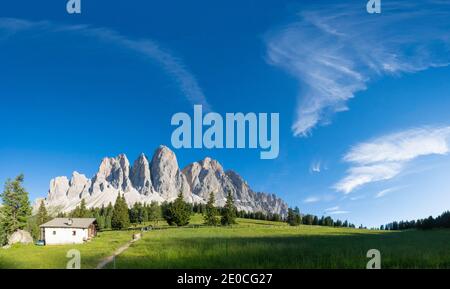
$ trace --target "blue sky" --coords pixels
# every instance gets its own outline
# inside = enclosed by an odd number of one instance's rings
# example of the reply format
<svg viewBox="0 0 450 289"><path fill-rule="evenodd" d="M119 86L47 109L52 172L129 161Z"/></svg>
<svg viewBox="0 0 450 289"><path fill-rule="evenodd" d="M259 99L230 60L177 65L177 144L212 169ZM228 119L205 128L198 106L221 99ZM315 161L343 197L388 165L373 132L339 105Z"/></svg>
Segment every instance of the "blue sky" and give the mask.
<svg viewBox="0 0 450 289"><path fill-rule="evenodd" d="M255 190L275 193L305 213L327 214L359 224L376 226L395 220L418 218L439 214L450 207L449 149L450 105L450 5L443 1L382 1L382 14L373 16L365 11L365 1L266 1L165 1L161 3L136 2L82 1L82 15L70 15L65 12L65 1L20 1L0 3L0 122L2 137L0 144L0 182L23 172L32 198L46 195L50 178L78 171L92 177L103 157L126 153L132 161L143 151L150 156L159 144L170 145L170 117L178 111L192 113L193 104L203 104L218 112L280 112L280 156L274 160L260 160L258 150L217 150L181 149L176 151L181 167L208 156L218 159L224 166L240 173Z"/></svg>

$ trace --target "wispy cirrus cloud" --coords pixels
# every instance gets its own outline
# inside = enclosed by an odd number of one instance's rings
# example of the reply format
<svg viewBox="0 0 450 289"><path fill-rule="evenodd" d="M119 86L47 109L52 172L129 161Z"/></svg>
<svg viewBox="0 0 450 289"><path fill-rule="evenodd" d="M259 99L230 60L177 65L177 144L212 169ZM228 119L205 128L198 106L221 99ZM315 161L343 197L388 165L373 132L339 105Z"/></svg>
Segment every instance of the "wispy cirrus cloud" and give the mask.
<svg viewBox="0 0 450 289"><path fill-rule="evenodd" d="M326 212L335 211L339 210L339 206L333 206L335 207L331 207L324 210Z"/></svg>
<svg viewBox="0 0 450 289"><path fill-rule="evenodd" d="M313 195L308 197L303 200L303 203L309 203L326 202L331 201L335 199L335 196L331 194L323 194L321 195Z"/></svg>
<svg viewBox="0 0 450 289"><path fill-rule="evenodd" d="M305 203L315 203L320 201L320 198L318 197L310 196L312 197L308 197L302 201Z"/></svg>
<svg viewBox="0 0 450 289"><path fill-rule="evenodd" d="M316 125L329 123L331 116L335 113L347 110L347 101L355 96L357 92L366 90L371 80L387 75L396 75L421 71L432 67L447 66L450 61L450 3L442 1L422 0L418 1L392 1L383 3L383 11L381 15L370 15L365 12L364 5L355 5L352 1L343 3L333 4L327 3L318 7L304 9L298 13L296 21L270 32L267 37L267 62L285 70L297 78L302 85L295 120L291 128L295 136L308 136Z"/></svg>
<svg viewBox="0 0 450 289"><path fill-rule="evenodd" d="M368 183L392 179L401 173L409 162L421 156L434 155L446 155L449 151L450 126L444 127L427 127L415 128L387 135L362 143L356 145L344 156L344 160L352 165L347 172L347 176L337 183L334 187L336 190L347 194L359 187Z"/></svg>
<svg viewBox="0 0 450 289"><path fill-rule="evenodd" d="M139 54L158 63L176 82L188 101L194 104L202 104L207 111L210 107L204 94L195 77L186 67L182 60L174 55L155 41L150 39L132 39L123 35L118 32L108 28L96 27L88 25L69 25L59 24L48 21L31 21L22 19L10 18L0 18L0 35L3 34L5 38L21 32L32 31L36 31L42 33L56 33L71 32L86 37L91 37L97 40L122 47Z"/></svg>
<svg viewBox="0 0 450 289"><path fill-rule="evenodd" d="M336 215L345 214L349 214L350 212L351 211L341 210L336 210L338 211L332 211L327 213L330 215Z"/></svg>
<svg viewBox="0 0 450 289"><path fill-rule="evenodd" d="M391 187L393 188L389 188L382 190L376 194L374 198L380 198L384 197L389 194L393 192L397 191L402 188L398 187Z"/></svg>
<svg viewBox="0 0 450 289"><path fill-rule="evenodd" d="M329 215L333 215L346 214L350 213L350 211L344 210L340 210L340 208L339 206L335 206L335 207L328 208L324 210L324 214Z"/></svg>
<svg viewBox="0 0 450 289"><path fill-rule="evenodd" d="M320 161L313 161L310 166L310 172L315 173L320 173L322 169L322 162Z"/></svg>
<svg viewBox="0 0 450 289"><path fill-rule="evenodd" d="M357 196L355 196L348 198L352 201L355 201L360 200L365 198L365 196L361 195Z"/></svg>

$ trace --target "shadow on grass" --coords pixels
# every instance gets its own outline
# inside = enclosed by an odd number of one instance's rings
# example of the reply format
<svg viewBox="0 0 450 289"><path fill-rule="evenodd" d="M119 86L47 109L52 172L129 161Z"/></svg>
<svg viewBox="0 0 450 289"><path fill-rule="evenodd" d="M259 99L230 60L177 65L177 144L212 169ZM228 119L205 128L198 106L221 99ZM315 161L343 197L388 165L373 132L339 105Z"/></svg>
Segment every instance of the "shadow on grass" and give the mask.
<svg viewBox="0 0 450 289"><path fill-rule="evenodd" d="M208 268L234 269L271 268L353 268L364 269L369 260L366 256L368 249L377 249L381 252L383 268L450 268L450 245L448 241L449 233L411 231L409 232L369 233L365 234L360 232L340 234L318 235L271 236L263 237L237 237L192 236L185 237L177 236L154 240L149 235L122 255L117 257L116 268L191 268L195 269Z"/></svg>

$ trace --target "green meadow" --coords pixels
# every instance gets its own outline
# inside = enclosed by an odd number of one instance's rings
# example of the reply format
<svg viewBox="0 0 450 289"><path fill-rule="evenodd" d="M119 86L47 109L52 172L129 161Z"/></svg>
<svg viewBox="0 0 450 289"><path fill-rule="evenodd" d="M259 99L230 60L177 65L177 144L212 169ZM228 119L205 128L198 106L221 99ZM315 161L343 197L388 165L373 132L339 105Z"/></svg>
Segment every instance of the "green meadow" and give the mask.
<svg viewBox="0 0 450 289"><path fill-rule="evenodd" d="M111 263L108 268L291 268L365 268L369 259L365 255L369 249L378 249L381 253L381 268L450 268L450 230L412 231L399 231L395 232L312 226L289 227L284 223L242 219L238 219L238 224L230 227L206 227L202 226L181 228L168 227L143 233L142 239L134 243L123 253L116 258L115 264ZM131 239L132 231L111 231L102 233L88 244L68 246L51 246L41 247L30 245L15 246L9 249L0 249L0 268L65 268L68 259L65 254L71 249L78 249L81 253L82 268L95 268L100 260ZM197 215L192 218L192 224L200 224L202 220L201 216Z"/></svg>
<svg viewBox="0 0 450 289"><path fill-rule="evenodd" d="M26 268L47 269L51 268L58 269L66 268L66 265L69 260L66 256L68 251L72 249L80 250L81 256L81 268L95 268L100 260L106 256L111 255L115 250L132 238L132 232L128 231L110 231L108 232L102 232L92 241L84 244L70 245L46 246L24 245L15 245L8 249L0 249L0 268L10 268L14 269L18 268L22 269Z"/></svg>

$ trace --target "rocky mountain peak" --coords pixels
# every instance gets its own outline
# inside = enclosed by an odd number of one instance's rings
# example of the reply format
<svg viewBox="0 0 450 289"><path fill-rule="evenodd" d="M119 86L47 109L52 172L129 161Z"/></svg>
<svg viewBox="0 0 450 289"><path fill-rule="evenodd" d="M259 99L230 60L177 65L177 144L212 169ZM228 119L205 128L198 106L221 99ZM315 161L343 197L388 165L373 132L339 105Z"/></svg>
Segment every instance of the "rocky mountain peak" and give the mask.
<svg viewBox="0 0 450 289"><path fill-rule="evenodd" d="M151 194L153 189L150 170L150 165L148 160L145 154L141 154L138 159L134 162L130 176L131 183L134 188L140 193L146 195Z"/></svg>
<svg viewBox="0 0 450 289"><path fill-rule="evenodd" d="M214 193L217 206L223 206L229 191L233 194L236 207L241 210L252 211L261 211L267 213L277 213L283 215L287 213L287 204L274 195L253 192L247 183L240 175L233 171L225 172L221 164L217 161L208 157L202 160L188 165L181 172L175 153L166 146L160 146L155 151L151 161L142 153L131 166L127 156L122 154L116 157L103 159L95 176L91 179L75 171L70 180L66 177L58 177L50 181L50 187L46 200L46 205L67 212L73 210L84 198L88 207L99 207L110 203L114 204L118 194L124 194L126 201L130 206L137 202L148 203L155 201L159 203L174 200L181 191L185 200L192 203L207 203L210 193Z"/></svg>
<svg viewBox="0 0 450 289"><path fill-rule="evenodd" d="M94 192L97 187L100 191L104 191L105 187L111 186L116 189L120 189L124 191L128 191L131 185L129 178L130 170L130 164L126 155L122 154L114 158L104 158L95 177L94 184Z"/></svg>
<svg viewBox="0 0 450 289"><path fill-rule="evenodd" d="M69 188L67 192L67 197L70 199L80 197L87 194L89 189L90 189L91 182L86 176L75 171L74 171L72 175L72 177L69 183Z"/></svg>
<svg viewBox="0 0 450 289"><path fill-rule="evenodd" d="M64 176L60 177L57 177L51 180L47 199L54 202L56 202L64 198L69 188L70 187L68 178Z"/></svg>
<svg viewBox="0 0 450 289"><path fill-rule="evenodd" d="M219 162L210 158L211 157L206 157L206 158L198 163L201 165L202 169L216 171L220 173L224 172L223 171L223 168Z"/></svg>
<svg viewBox="0 0 450 289"><path fill-rule="evenodd" d="M166 146L160 146L155 152L150 167L150 172L154 189L158 192L162 192L162 197L167 200L174 200L180 192L184 195L187 200L190 196L190 188L185 175L180 171L175 153Z"/></svg>

